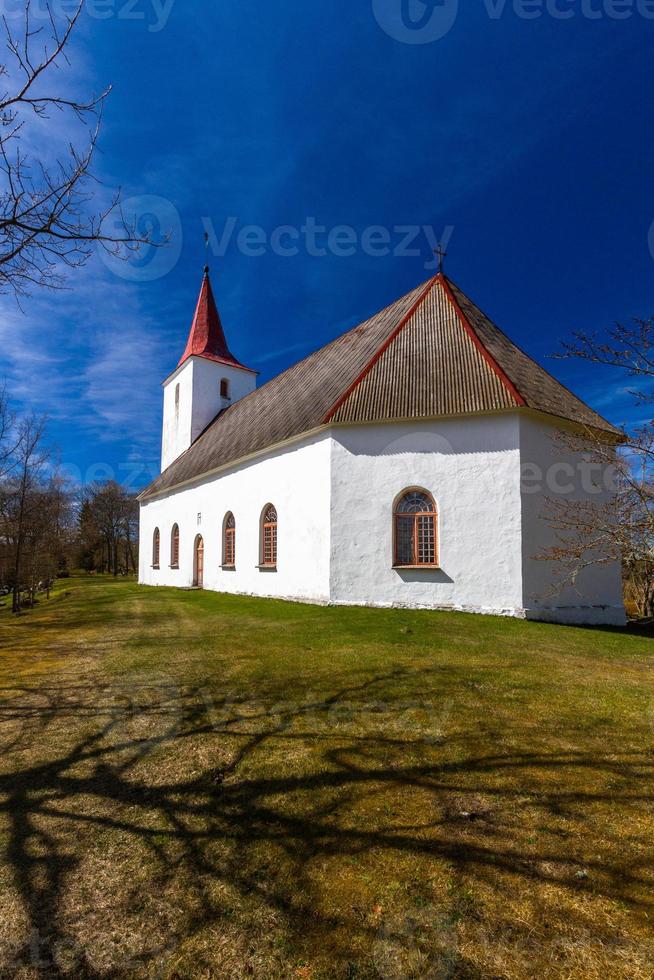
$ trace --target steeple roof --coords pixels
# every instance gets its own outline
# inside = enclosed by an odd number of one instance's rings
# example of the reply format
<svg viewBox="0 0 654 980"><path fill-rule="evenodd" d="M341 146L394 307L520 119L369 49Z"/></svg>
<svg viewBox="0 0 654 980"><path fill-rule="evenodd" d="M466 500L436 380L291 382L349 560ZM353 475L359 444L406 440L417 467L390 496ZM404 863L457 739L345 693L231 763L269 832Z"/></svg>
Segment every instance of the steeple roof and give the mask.
<svg viewBox="0 0 654 980"><path fill-rule="evenodd" d="M459 416L529 409L608 433L608 438L619 438L621 432L587 406L519 348L445 275L439 274L221 412L190 447L139 496L143 500L300 435L329 425Z"/></svg>
<svg viewBox="0 0 654 980"><path fill-rule="evenodd" d="M229 350L213 293L209 276L209 267L205 266L203 278L194 316L185 349L179 362L178 367L182 365L190 356L199 356L218 362L244 368Z"/></svg>

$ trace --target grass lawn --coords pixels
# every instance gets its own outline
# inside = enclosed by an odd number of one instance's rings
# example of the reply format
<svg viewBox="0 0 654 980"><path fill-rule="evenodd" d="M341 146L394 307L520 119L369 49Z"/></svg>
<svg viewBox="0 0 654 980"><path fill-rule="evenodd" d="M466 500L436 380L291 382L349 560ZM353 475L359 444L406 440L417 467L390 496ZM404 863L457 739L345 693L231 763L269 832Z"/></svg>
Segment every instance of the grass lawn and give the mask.
<svg viewBox="0 0 654 980"><path fill-rule="evenodd" d="M577 629L458 614L314 607L196 592L141 588L132 582L90 578L61 582L52 598L17 620L0 609L0 975L9 977L316 978L652 978L654 974L654 640L639 633Z"/></svg>

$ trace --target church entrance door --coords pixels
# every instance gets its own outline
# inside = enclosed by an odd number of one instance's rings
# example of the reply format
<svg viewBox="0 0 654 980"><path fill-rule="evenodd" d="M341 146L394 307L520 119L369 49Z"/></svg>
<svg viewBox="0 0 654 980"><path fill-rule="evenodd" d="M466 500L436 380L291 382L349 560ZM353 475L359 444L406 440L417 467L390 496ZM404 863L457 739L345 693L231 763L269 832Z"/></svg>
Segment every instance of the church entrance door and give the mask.
<svg viewBox="0 0 654 980"><path fill-rule="evenodd" d="M198 535L195 540L194 563L194 587L203 588L204 558L204 545L202 536Z"/></svg>

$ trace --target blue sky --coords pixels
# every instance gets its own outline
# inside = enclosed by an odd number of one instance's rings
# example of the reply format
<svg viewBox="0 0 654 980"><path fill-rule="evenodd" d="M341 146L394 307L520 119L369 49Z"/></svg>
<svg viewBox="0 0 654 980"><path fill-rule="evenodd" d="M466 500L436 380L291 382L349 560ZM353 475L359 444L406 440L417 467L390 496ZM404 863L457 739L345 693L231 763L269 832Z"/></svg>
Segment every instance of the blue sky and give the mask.
<svg viewBox="0 0 654 980"><path fill-rule="evenodd" d="M210 227L214 247L231 217L235 231L222 254L209 255L213 283L230 347L265 380L431 276L429 238L422 230L413 243L419 254L395 255L405 226L428 227L437 238L449 229L447 272L512 338L614 422L635 421L625 379L578 364L547 360L572 329L599 329L615 320L654 314L654 184L651 171L654 146L654 2L633 0L506 0L375 0L246 4L228 0L97 0L80 25L64 82L86 91L114 85L105 112L97 169L106 193L120 185L145 222L150 214L171 236L170 245L130 266L108 265L97 256L70 279L67 293L41 293L17 306L4 296L0 324L1 372L18 404L47 412L63 464L79 479L114 475L139 488L158 470L161 381L176 364L185 343L204 264L203 230ZM350 231L318 235L315 248L301 236L294 255L283 255L270 244L276 228L304 228L308 221L330 230L346 225ZM248 224L260 228L266 245L239 247L238 236ZM292 244L288 232L280 233L283 248Z"/></svg>

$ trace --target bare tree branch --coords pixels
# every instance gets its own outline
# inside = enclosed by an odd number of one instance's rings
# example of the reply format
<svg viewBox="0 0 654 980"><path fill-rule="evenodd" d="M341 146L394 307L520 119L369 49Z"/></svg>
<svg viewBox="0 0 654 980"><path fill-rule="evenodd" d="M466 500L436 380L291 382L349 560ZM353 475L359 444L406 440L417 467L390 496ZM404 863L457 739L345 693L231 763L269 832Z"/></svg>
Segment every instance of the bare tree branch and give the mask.
<svg viewBox="0 0 654 980"><path fill-rule="evenodd" d="M559 571L560 586L575 585L585 569L621 560L633 598L642 616L654 617L654 425L651 421L626 435L621 447L590 428L576 433L560 432L561 450L584 456L605 470L611 467L615 477L615 492L599 498L572 499L563 497L548 500L545 516L556 535L556 543L537 557L556 563ZM631 378L654 379L654 317L647 319L634 319L629 325L615 324L602 338L595 334L576 333L572 342L563 345L563 353L556 356L580 359L596 365L610 366L623 371ZM654 403L654 393L631 392L639 404Z"/></svg>
<svg viewBox="0 0 654 980"><path fill-rule="evenodd" d="M84 6L81 0L73 15L60 26L49 5L46 9L45 25L35 26L31 0L26 1L21 35L14 35L5 17L3 21L8 56L0 72L0 122L0 292L13 291L16 296L28 294L33 287L62 288L69 270L83 265L97 245L124 259L144 245L160 245L138 231L134 222L127 221L120 208L119 192L100 210L92 208L96 181L91 168L99 137L103 106L111 88L84 100L48 89L54 73L62 63L68 64L67 47ZM69 144L63 156L48 166L31 158L23 149L31 132L30 121L49 118L51 111L68 114L81 124L85 133L83 146Z"/></svg>
<svg viewBox="0 0 654 980"><path fill-rule="evenodd" d="M561 358L573 357L594 363L618 368L625 371L629 377L654 378L654 316L648 319L634 318L630 324L616 323L602 339L595 333L591 334L580 332L574 334L574 341L564 343L562 352L553 356ZM654 393L633 392L640 403L654 403Z"/></svg>

